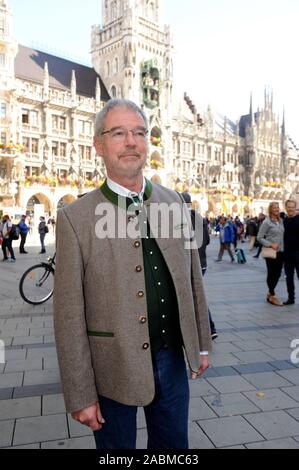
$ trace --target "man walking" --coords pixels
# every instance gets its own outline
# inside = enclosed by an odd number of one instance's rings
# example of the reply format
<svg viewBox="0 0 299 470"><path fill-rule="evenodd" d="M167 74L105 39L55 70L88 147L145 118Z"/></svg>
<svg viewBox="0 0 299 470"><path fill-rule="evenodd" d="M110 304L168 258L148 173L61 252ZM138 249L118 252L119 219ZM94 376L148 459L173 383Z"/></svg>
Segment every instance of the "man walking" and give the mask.
<svg viewBox="0 0 299 470"><path fill-rule="evenodd" d="M284 263L288 295L288 299L282 304L287 305L291 305L295 303L295 295L294 274L296 269L297 276L299 279L299 216L296 212L296 202L292 200L286 200L285 207L287 216L284 220L284 257L285 255Z"/></svg>
<svg viewBox="0 0 299 470"><path fill-rule="evenodd" d="M29 228L27 224L26 223L26 215L22 215L21 219L19 223L20 234L21 240L20 244L19 249L20 254L25 254L29 253L25 250L25 245L28 232L29 232Z"/></svg>
<svg viewBox="0 0 299 470"><path fill-rule="evenodd" d="M147 120L142 110L129 100L111 100L97 116L94 143L98 154L102 156L107 169L107 178L100 190L92 191L57 213L57 258L54 294L54 324L59 364L66 407L74 419L94 430L97 449L133 449L136 445L136 415L138 406L144 406L148 435L148 448L155 449L187 448L189 392L184 353L193 379L202 374L209 365L207 354L211 346L209 322L197 249L186 249L185 241L180 235L185 223L177 223L178 209L189 213L178 194L144 178L143 171L147 156ZM168 206L173 203L173 236L161 236L161 219L155 217L156 209L161 204ZM108 230L103 237L104 226Z"/></svg>

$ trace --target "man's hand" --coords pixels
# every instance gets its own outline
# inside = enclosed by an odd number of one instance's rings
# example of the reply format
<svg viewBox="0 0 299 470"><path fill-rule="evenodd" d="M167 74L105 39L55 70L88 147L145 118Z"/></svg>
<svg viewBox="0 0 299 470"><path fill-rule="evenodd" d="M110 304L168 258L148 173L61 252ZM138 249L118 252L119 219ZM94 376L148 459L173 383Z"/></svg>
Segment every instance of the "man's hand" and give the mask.
<svg viewBox="0 0 299 470"><path fill-rule="evenodd" d="M101 429L103 424L105 423L105 421L102 416L100 409L99 403L98 402L93 405L84 409L71 413L72 418L85 425L91 428L92 431L96 431Z"/></svg>
<svg viewBox="0 0 299 470"><path fill-rule="evenodd" d="M195 379L199 376L203 374L204 371L208 368L209 368L209 356L207 355L201 355L200 358L200 366L197 372L192 372L191 375L191 379Z"/></svg>
<svg viewBox="0 0 299 470"><path fill-rule="evenodd" d="M272 243L271 246L272 249L277 250L278 250L279 246L280 245L276 243Z"/></svg>

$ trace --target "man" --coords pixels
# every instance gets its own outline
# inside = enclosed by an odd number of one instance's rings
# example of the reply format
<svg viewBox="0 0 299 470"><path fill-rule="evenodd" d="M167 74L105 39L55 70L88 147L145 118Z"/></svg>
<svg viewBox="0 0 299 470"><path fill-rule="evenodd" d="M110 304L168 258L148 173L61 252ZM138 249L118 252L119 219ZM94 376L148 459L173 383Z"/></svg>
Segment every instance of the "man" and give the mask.
<svg viewBox="0 0 299 470"><path fill-rule="evenodd" d="M8 261L8 257L7 253L8 251L11 257L11 262L15 262L16 261L13 248L12 245L12 239L10 235L10 233L12 229L12 223L10 219L9 215L4 215L3 220L2 232L3 236L2 246L3 256L3 262Z"/></svg>
<svg viewBox="0 0 299 470"><path fill-rule="evenodd" d="M59 364L66 407L74 419L94 430L97 449L131 449L136 447L136 420L137 406L144 406L148 433L148 448L188 448L187 436L189 391L182 344L193 379L202 374L209 365L207 353L211 346L209 324L198 255L195 249L186 249L183 238L151 236L163 223L153 217L157 205L174 203L184 211L183 204L178 193L151 183L142 176L147 156L147 121L142 110L128 100L111 100L97 116L94 143L97 153L103 157L107 172L107 179L100 190L93 191L58 212L56 233L57 253L54 294L54 323ZM174 222L174 232L179 235L184 224ZM104 225L109 236L103 238ZM139 218L139 214L148 214L144 220ZM103 213L113 214L106 220ZM128 236L134 226L135 234ZM175 220L177 216L175 208L173 214Z"/></svg>
<svg viewBox="0 0 299 470"><path fill-rule="evenodd" d="M231 263L235 261L234 256L231 249L231 245L234 241L235 237L234 231L232 226L226 218L227 217L221 216L219 223L219 224L216 229L216 230L220 232L219 241L220 239L220 247L218 255L216 262L221 262L225 250L227 250L231 259Z"/></svg>
<svg viewBox="0 0 299 470"><path fill-rule="evenodd" d="M20 254L28 254L28 253L25 249L25 245L28 232L29 232L29 228L27 224L26 223L26 215L22 215L21 219L19 223L20 234L21 240L20 244L19 249Z"/></svg>
<svg viewBox="0 0 299 470"><path fill-rule="evenodd" d="M286 200L285 207L287 215L284 219L284 253L285 257L284 264L285 269L286 279L288 294L288 299L282 304L287 305L291 305L295 303L295 296L294 273L296 269L297 276L299 279L299 216L296 212L296 202L292 200Z"/></svg>

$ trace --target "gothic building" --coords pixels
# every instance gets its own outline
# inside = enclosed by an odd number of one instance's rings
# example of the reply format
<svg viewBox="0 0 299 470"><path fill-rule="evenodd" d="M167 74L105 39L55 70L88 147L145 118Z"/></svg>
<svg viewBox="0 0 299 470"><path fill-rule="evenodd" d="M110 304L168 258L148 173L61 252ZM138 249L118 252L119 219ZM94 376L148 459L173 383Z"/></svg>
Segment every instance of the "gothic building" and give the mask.
<svg viewBox="0 0 299 470"><path fill-rule="evenodd" d="M273 95L266 90L263 107L254 112L252 96L249 103L249 112L235 122L208 109L198 110L188 95L176 99L173 94L173 73L172 66L173 42L170 28L162 23L162 0L102 0L102 26L92 26L91 53L93 69L41 52L16 45L10 34L10 13L6 0L0 0L0 125L1 138L0 159L0 211L16 205L21 213L37 204L43 204L45 212L54 213L59 206L72 200L81 192L85 192L99 185L105 174L99 156L95 155L92 145L93 126L95 114L109 97L127 97L142 106L148 117L150 128L150 149L146 175L151 179L178 190L189 189L200 212L241 214L265 211L270 200L284 201L287 197L299 195L299 162L298 151L286 133L285 116L281 124L274 111Z"/></svg>

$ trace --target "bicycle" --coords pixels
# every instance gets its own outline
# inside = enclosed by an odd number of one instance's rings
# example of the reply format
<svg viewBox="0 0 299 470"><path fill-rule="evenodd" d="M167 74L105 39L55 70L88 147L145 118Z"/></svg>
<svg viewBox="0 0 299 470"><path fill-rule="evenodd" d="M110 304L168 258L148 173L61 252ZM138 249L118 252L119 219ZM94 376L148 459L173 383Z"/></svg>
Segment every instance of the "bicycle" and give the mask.
<svg viewBox="0 0 299 470"><path fill-rule="evenodd" d="M24 301L33 305L38 305L43 303L50 299L53 294L55 267L55 262L56 252L53 257L48 258L47 262L42 262L31 267L25 271L20 280L19 285L19 292Z"/></svg>

